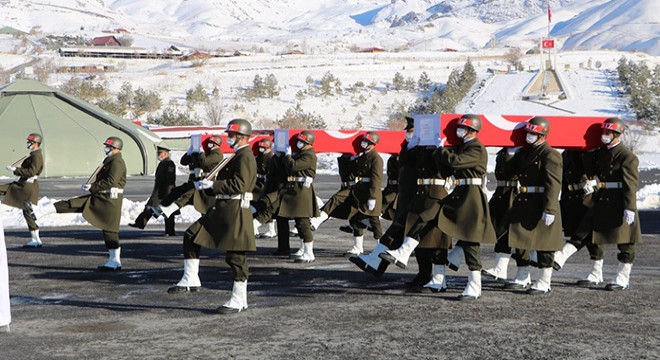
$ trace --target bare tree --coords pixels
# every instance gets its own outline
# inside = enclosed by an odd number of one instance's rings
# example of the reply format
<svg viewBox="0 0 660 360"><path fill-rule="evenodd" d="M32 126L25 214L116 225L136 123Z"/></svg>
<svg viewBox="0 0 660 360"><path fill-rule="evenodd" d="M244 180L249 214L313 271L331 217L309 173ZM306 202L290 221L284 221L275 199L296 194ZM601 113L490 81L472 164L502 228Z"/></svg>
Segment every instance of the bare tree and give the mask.
<svg viewBox="0 0 660 360"><path fill-rule="evenodd" d="M504 54L505 58L515 69L520 70L522 69L522 63L521 61L524 55L524 53L522 49L517 47L514 47L509 49L505 55Z"/></svg>
<svg viewBox="0 0 660 360"><path fill-rule="evenodd" d="M224 105L219 96L211 96L205 104L204 108L207 120L209 125L221 125L221 123L224 111Z"/></svg>

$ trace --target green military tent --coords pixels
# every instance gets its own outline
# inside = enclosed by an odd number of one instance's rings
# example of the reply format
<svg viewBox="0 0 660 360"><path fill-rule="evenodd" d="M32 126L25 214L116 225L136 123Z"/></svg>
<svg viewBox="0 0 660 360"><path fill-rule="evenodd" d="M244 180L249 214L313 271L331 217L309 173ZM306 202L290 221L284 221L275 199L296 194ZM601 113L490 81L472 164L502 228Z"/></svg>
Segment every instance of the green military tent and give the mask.
<svg viewBox="0 0 660 360"><path fill-rule="evenodd" d="M42 145L45 161L45 168L40 177L89 176L104 159L103 142L108 136L119 136L124 142L123 154L129 175L139 175L152 174L157 166L156 145L162 142L159 136L142 127L74 97L30 79L21 79L0 88L0 166L1 170L0 175L13 176L5 167L29 153L25 143L27 135L34 132L42 134L44 139Z"/></svg>

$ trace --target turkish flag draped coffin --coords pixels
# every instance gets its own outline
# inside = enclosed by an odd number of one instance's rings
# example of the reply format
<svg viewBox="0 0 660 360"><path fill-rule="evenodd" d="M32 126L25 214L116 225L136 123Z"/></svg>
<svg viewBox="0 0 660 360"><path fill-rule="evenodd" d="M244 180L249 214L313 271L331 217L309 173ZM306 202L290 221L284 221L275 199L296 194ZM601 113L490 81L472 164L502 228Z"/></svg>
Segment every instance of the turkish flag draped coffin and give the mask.
<svg viewBox="0 0 660 360"><path fill-rule="evenodd" d="M601 126L606 117L556 116L544 116L550 123L550 131L546 141L555 148L590 149L602 146L600 139L601 135ZM482 129L478 135L480 140L485 146L494 147L519 146L525 145L525 138L524 125L533 115L479 115L482 120ZM367 130L307 130L312 132L315 136L314 150L318 153L346 153L355 154L361 152L360 142ZM381 153L397 154L400 150L406 134L403 130L376 130L381 139L376 148ZM452 146L460 144L460 139L455 135L457 123L462 114L443 114L438 116L441 132L441 137L447 139L445 145ZM250 139L250 145L256 155L259 141L265 138L273 140L273 131L257 131ZM290 146L296 150L297 136L303 129L289 129ZM223 137L222 152L228 152L234 151L226 144L226 134L218 134ZM204 149L211 134L204 134L202 137Z"/></svg>

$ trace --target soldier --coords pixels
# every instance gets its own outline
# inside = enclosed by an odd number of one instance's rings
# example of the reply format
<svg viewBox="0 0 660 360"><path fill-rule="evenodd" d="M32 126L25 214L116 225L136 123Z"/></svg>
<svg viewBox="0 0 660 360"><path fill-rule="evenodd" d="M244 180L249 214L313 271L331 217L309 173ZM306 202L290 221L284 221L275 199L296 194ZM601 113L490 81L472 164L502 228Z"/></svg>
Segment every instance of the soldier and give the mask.
<svg viewBox="0 0 660 360"><path fill-rule="evenodd" d="M408 250L412 250L410 244L414 244L419 268L418 274L410 285L416 288L425 287L434 292L441 292L446 291L446 283L444 279L444 270L447 250L451 245L451 239L444 234L438 229L436 220L441 208L443 199L447 196L446 183L446 177L451 176L451 170L445 165L441 164L434 159L435 146L418 146L419 138L415 136L410 140L406 152L402 151L402 159L408 159L415 164L415 172L418 176L415 195L411 202L405 223L406 237L400 249L383 252L379 255L383 260L403 268L407 266ZM420 242L418 246L413 242Z"/></svg>
<svg viewBox="0 0 660 360"><path fill-rule="evenodd" d="M11 171L14 175L19 176L19 179L9 184L0 185L0 195L5 196L4 201L6 205L22 209L24 217L31 235L31 240L24 245L25 248L37 248L42 246L42 242L39 235L39 228L36 222L36 217L33 217L32 204L37 204L39 193L39 183L37 179L44 167L44 162L41 148L42 136L37 133L30 133L27 138L27 147L30 151L29 155L24 157L19 166L12 165L6 166L7 170Z"/></svg>
<svg viewBox="0 0 660 360"><path fill-rule="evenodd" d="M174 163L170 158L170 149L162 144L157 147L157 154L159 162L158 166L155 172L154 181L154 185L151 196L146 202L144 210L138 216L133 223L129 223L129 226L141 229L144 229L152 215L151 208L160 203L162 199L169 195L175 186L176 180L176 167ZM174 216L165 217L165 236L176 236Z"/></svg>
<svg viewBox="0 0 660 360"><path fill-rule="evenodd" d="M398 154L393 154L388 159L386 168L387 179L387 183L385 187L382 191L382 211L381 218L392 221L395 217L398 198L398 183L399 173Z"/></svg>
<svg viewBox="0 0 660 360"><path fill-rule="evenodd" d="M161 216L170 217L174 215L184 206L192 204L198 212L204 214L209 207L213 206L215 199L207 195L203 192L195 191L194 182L203 176L201 175L209 172L224 159L221 150L222 138L217 135L212 135L207 141L207 148L197 153L193 151L192 146L188 149L187 153L182 156L180 163L189 167L190 174L187 182L174 188L158 205L151 209L155 216Z"/></svg>
<svg viewBox="0 0 660 360"><path fill-rule="evenodd" d="M508 234L508 223L505 218L508 211L512 206L515 198L518 192L517 187L518 187L517 174L507 171L506 162L510 161L516 149L501 148L496 155L496 160L495 175L497 182L497 186L494 193L489 201L489 209L497 237L497 241L495 247L495 267L482 270L482 275L500 281L506 281L507 277L508 264L511 257L511 248L508 244L509 239Z"/></svg>
<svg viewBox="0 0 660 360"><path fill-rule="evenodd" d="M289 219L294 219L296 228L303 241L302 255L294 257L294 262L301 263L313 262L315 258L313 251L313 236L310 218L320 216L315 192L312 184L316 173L317 158L313 148L315 138L314 134L308 131L302 131L297 137L297 151L292 157L287 150L287 154L280 153L276 154L282 158L287 174L286 183L279 196L279 206L277 212L278 217ZM282 224L282 228L278 228L278 237L289 237L288 222Z"/></svg>
<svg viewBox="0 0 660 360"><path fill-rule="evenodd" d="M592 238L592 242L597 245L610 244L617 244L619 252L617 258L619 262L616 276L606 285L605 289L611 291L626 290L629 286L629 279L632 266L635 256L635 244L641 241L641 232L636 205L636 195L639 184L639 161L636 155L622 143L621 137L625 129L624 123L619 118L608 118L603 122L601 139L604 145L594 151L586 154L584 161L587 174L590 178L597 179L597 191L593 197L593 209L584 218L576 234L585 233ZM583 229L592 229L591 233Z"/></svg>
<svg viewBox="0 0 660 360"><path fill-rule="evenodd" d="M586 175L583 163L584 152L577 150L565 150L562 154L563 172L562 189L560 203L564 236L571 238L564 245L562 250L555 252L553 268L559 271L570 257L584 247L588 249L593 264L591 272L583 279L577 281L577 285L587 287L603 283L602 269L604 256L603 247L592 242L591 225L586 225L582 233L578 233L578 227L589 211L589 207L585 203L593 203L593 186Z"/></svg>
<svg viewBox="0 0 660 360"><path fill-rule="evenodd" d="M361 142L361 146L364 151L354 160L355 185L351 189L350 193L351 205L355 210L353 215L349 218L349 222L353 230L354 242L353 247L344 255L351 256L359 256L364 252L363 247L364 231L367 226L362 221L367 219L372 226L375 236L378 240L382 235L382 230L379 219L382 209L382 194L381 189L383 169L383 162L375 147L380 142L380 137L377 132L370 131L365 133Z"/></svg>
<svg viewBox="0 0 660 360"><path fill-rule="evenodd" d="M540 117L532 117L525 126L527 146L515 154L512 160L512 165L518 175L520 186L519 192L509 213L509 246L516 249L517 255L526 258L524 251L536 250L538 258L538 266L541 270L541 277L527 290L528 294L537 295L550 293L551 287L551 280L554 258L554 252L562 248L562 225L559 201L559 193L561 189L562 171L562 158L545 140L549 132L549 123L547 119ZM529 282L529 266L519 266L515 282L522 285Z"/></svg>
<svg viewBox="0 0 660 360"><path fill-rule="evenodd" d="M226 129L228 135L227 142L234 150L235 154L220 171L215 180L200 180L195 182L195 188L213 195L216 200L214 206L186 230L183 243L184 255L184 274L178 284L168 289L168 293L195 292L201 290L201 282L198 275L201 246L214 249L227 250L225 260L232 270L233 280L233 288L230 300L217 309L221 314L242 312L248 308L247 297L248 266L246 252L256 250L250 203L252 192L256 183L256 162L249 144L249 137L252 132L250 121L242 119L234 119L229 122Z"/></svg>
<svg viewBox="0 0 660 360"><path fill-rule="evenodd" d="M484 190L488 155L485 148L478 139L478 133L481 129L482 125L480 117L472 114L465 114L458 120L456 134L463 143L453 148L440 147L435 153L436 160L441 164L453 169L456 187L444 201L438 219L438 226L445 233L453 238L458 239L454 252L461 255L469 269L467 286L458 300L477 300L481 295L481 274L480 243L496 243L496 237L492 222L487 198Z"/></svg>
<svg viewBox="0 0 660 360"><path fill-rule="evenodd" d="M109 253L109 260L103 265L98 267L97 271L105 272L121 270L119 231L124 188L126 183L126 166L122 156L123 140L117 137L112 136L107 138L103 144L106 157L101 164L95 177L81 186L82 190L91 192L91 194L57 202L53 204L49 204L39 211L41 216L56 213L80 213L91 225L101 229L106 247Z"/></svg>
<svg viewBox="0 0 660 360"><path fill-rule="evenodd" d="M268 173L269 164L272 160L274 156L272 149L273 144L271 139L266 138L259 141L257 145L258 151L256 156L257 168L257 180L253 194L254 198L257 200L262 196L262 191L265 186ZM271 238L276 236L275 225L275 220L271 220L266 223L268 230L264 233L258 233L258 227L255 227L255 236L262 238Z"/></svg>
<svg viewBox="0 0 660 360"><path fill-rule="evenodd" d="M416 166L413 157L409 155L408 147L413 148L410 143L414 133L414 118L406 116L405 139L401 145L401 149L398 160L399 167L398 190L395 218L391 224L380 239L379 242L371 253L349 258L348 259L364 271L379 277L385 272L389 264L387 261L381 261L380 254L387 250L400 248L405 234L405 225L408 213L413 199L415 195L417 176ZM428 280L420 279L418 277L406 285L424 285Z"/></svg>

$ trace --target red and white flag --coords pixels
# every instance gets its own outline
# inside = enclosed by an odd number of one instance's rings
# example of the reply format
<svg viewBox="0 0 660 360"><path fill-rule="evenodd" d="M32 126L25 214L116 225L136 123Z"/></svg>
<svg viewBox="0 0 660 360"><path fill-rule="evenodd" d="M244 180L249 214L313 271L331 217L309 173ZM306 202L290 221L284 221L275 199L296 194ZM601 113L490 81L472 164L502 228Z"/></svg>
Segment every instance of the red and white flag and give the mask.
<svg viewBox="0 0 660 360"><path fill-rule="evenodd" d="M547 6L548 16L548 22L551 23L552 19L552 13L549 1L548 3L548 8Z"/></svg>

